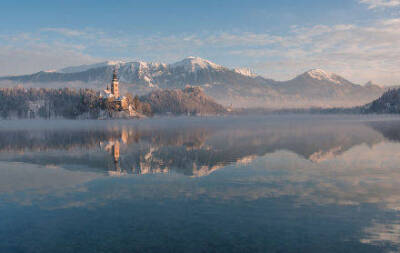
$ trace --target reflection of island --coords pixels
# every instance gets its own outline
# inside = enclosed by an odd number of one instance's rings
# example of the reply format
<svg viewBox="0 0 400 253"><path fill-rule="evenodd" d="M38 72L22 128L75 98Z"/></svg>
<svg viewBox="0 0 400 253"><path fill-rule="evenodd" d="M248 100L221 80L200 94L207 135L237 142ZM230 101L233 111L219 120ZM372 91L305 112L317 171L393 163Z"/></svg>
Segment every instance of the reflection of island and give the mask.
<svg viewBox="0 0 400 253"><path fill-rule="evenodd" d="M124 145L122 151L124 155L120 160L122 167L126 168L124 172L134 174L165 173L172 171L195 177L208 175L221 168L231 164L248 164L258 157L281 150L291 151L313 162L321 162L339 155L353 147L362 144L373 145L384 140L381 134L362 124L346 124L332 125L330 121L324 125L312 126L307 124L294 127L281 126L281 125L264 128L233 127L221 129L215 129L211 128L209 132L205 129L181 129L175 132L165 132L161 131L153 134L151 138L142 134L139 142L134 145ZM181 140L183 136L187 137L185 141ZM168 139L167 142L160 141ZM193 139L197 141L187 141ZM175 137L176 142L172 141Z"/></svg>
<svg viewBox="0 0 400 253"><path fill-rule="evenodd" d="M121 169L119 165L120 147L120 145L119 141L117 141L113 144L112 149L112 154L113 158L114 170L116 173L121 174Z"/></svg>
<svg viewBox="0 0 400 253"><path fill-rule="evenodd" d="M187 123L170 126L160 126L155 123L144 126L136 125L110 126L99 127L95 129L76 129L69 131L54 129L39 131L0 131L0 160L22 161L48 165L62 165L70 169L86 169L108 171L110 175L167 173L174 172L191 176L204 176L230 164L248 164L258 157L281 150L291 151L304 158L317 163L333 158L358 145L365 144L370 146L381 142L390 137L387 132L397 132L398 126L392 122L366 123L359 121L322 121L317 123L301 120L290 122L268 122L264 123L240 122L225 124L223 120L213 122L198 122L194 124Z"/></svg>
<svg viewBox="0 0 400 253"><path fill-rule="evenodd" d="M283 231L297 231L301 225L307 229L324 224L314 235L318 236L336 223L345 226L331 232L344 238L343 231L349 230L353 239L369 245L400 245L398 210L400 206L400 172L398 168L400 147L398 135L399 122L337 122L333 121L315 122L289 122L272 122L263 125L247 123L223 124L199 124L195 126L161 127L155 125L114 127L71 132L53 130L23 135L14 143L0 140L0 147L8 146L0 151L0 160L28 162L24 163L2 162L0 191L11 192L8 200L26 205L32 203L44 210L62 209L59 214L65 214L64 210L71 209L74 214L80 209L84 211L81 222L88 218L88 211L99 213L99 209L109 214L111 210L126 210L120 216L130 214L133 219L147 215L142 224L148 224L149 220L158 221L180 216L181 203L192 204L196 210L204 210L207 219L214 217L219 220L228 213L233 214L224 224L229 224L239 213L245 217L252 217L249 229L256 228L260 220L268 219L267 226L276 219L279 229L287 223L294 224ZM179 177L153 176L137 176L120 179L113 178L103 179L103 175L122 176L129 174L177 173L193 176L203 176L229 165L239 166L220 170L212 176L194 180ZM47 225L48 217L47 210L42 220ZM37 141L37 145L24 142L29 139ZM261 229L260 239L265 237L265 230ZM13 148L24 153L12 153ZM187 216L180 219L172 219L178 223ZM236 231L243 229L242 222ZM37 166L32 164L59 166ZM234 209L240 207L241 213ZM212 220L212 224L221 224ZM274 233L279 230L269 229Z"/></svg>
<svg viewBox="0 0 400 253"><path fill-rule="evenodd" d="M377 121L367 122L366 124L370 127L379 132L387 139L391 141L398 142L400 142L400 130L399 132L400 126L400 121L398 120L393 120L391 121Z"/></svg>
<svg viewBox="0 0 400 253"><path fill-rule="evenodd" d="M168 173L169 169L162 166L162 161L159 162L159 166L155 167L151 166L151 162L148 162L151 157L153 151L151 148L148 153L140 155L138 158L139 161L131 166L131 168L123 166L121 167L120 162L121 164L120 157L120 146L121 144L119 140L115 141L111 141L105 146L105 150L106 150L111 154L112 158L112 164L109 168L108 173L112 176L118 176L130 174L149 174Z"/></svg>

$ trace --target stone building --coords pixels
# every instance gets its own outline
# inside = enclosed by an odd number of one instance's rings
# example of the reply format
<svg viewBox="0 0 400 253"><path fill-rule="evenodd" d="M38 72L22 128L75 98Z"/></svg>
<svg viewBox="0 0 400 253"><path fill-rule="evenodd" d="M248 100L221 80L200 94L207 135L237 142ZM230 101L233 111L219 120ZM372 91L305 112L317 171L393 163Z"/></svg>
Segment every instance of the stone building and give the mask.
<svg viewBox="0 0 400 253"><path fill-rule="evenodd" d="M117 99L115 100L121 99L119 91L119 81L117 75L117 69L115 68L113 72L113 75L111 83L111 89L107 84L107 86L106 90L103 91L101 95L106 98L112 98Z"/></svg>
<svg viewBox="0 0 400 253"><path fill-rule="evenodd" d="M111 84L111 94L113 94L115 98L120 98L119 89L119 83L117 75L117 71L118 70L114 69L113 76Z"/></svg>

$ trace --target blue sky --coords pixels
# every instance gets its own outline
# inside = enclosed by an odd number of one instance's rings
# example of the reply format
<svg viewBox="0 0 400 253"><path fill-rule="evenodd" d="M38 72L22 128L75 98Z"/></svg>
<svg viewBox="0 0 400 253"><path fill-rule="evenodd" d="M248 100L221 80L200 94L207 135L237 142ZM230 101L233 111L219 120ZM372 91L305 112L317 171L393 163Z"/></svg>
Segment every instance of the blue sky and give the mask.
<svg viewBox="0 0 400 253"><path fill-rule="evenodd" d="M249 67L255 72L264 76L280 80L288 79L309 69L320 68L337 73L355 82L363 83L369 80L385 85L400 84L400 76L398 69L400 61L400 0L282 0L278 1L258 0L224 0L180 1L176 0L122 1L90 1L2 0L0 4L0 75L20 74L108 60L136 60L166 62L173 62L188 56L198 56L229 67Z"/></svg>

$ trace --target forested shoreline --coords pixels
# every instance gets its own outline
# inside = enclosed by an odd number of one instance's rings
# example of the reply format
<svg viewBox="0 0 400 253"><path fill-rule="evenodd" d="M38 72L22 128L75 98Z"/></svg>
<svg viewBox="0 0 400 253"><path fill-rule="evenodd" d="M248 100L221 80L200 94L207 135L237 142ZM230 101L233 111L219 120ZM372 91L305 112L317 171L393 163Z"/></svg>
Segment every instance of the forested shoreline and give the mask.
<svg viewBox="0 0 400 253"><path fill-rule="evenodd" d="M126 98L126 104L124 108L111 99L102 98L99 92L92 89L77 89L65 88L61 89L43 88L29 88L29 89L17 87L18 88L0 88L0 117L4 119L17 118L60 118L75 119L83 115L86 118L112 117L112 113L126 111L129 106L141 114L148 116L152 116L151 107L148 103L141 103L139 98L128 94Z"/></svg>
<svg viewBox="0 0 400 253"><path fill-rule="evenodd" d="M15 87L11 88L0 88L0 119L15 119L19 118L32 119L40 118L45 119L65 118L68 119L96 119L119 118L136 118L153 116L153 113L171 115L217 115L227 113L227 110L205 94L201 88L197 87L187 87L181 90L177 89L171 90L159 90L152 92L147 95L139 97L128 93L123 97L116 99L112 97L102 97L100 92L92 89L84 89L64 88L60 89L48 88L32 88Z"/></svg>

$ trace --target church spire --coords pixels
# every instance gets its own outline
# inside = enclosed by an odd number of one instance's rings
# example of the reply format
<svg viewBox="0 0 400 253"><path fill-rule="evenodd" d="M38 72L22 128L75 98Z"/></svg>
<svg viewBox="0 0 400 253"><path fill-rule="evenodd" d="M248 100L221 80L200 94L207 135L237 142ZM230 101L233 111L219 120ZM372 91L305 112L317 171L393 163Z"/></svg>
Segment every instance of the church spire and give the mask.
<svg viewBox="0 0 400 253"><path fill-rule="evenodd" d="M115 81L118 81L117 74L117 68L115 67L113 71L113 79L111 80Z"/></svg>
<svg viewBox="0 0 400 253"><path fill-rule="evenodd" d="M120 97L119 92L119 86L118 88L119 84L117 74L117 68L115 67L113 72L113 76L111 86L111 93L115 96L113 97L118 98Z"/></svg>

